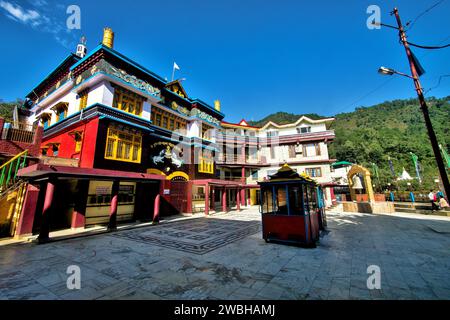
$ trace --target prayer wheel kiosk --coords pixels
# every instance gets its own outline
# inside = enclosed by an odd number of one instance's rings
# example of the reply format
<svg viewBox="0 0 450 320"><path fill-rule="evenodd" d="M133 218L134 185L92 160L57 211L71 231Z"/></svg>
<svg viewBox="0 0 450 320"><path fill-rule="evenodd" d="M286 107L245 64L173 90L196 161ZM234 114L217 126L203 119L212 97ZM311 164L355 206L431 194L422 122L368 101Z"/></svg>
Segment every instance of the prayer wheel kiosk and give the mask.
<svg viewBox="0 0 450 320"><path fill-rule="evenodd" d="M286 164L276 173L268 178L270 180L259 183L261 190L261 200L260 211L262 214L262 227L263 237L266 242L278 242L288 244L292 244L310 247L315 247L320 235L320 230L324 230L326 223L323 197L323 193L320 186L318 186L314 180L304 175L300 175Z"/></svg>

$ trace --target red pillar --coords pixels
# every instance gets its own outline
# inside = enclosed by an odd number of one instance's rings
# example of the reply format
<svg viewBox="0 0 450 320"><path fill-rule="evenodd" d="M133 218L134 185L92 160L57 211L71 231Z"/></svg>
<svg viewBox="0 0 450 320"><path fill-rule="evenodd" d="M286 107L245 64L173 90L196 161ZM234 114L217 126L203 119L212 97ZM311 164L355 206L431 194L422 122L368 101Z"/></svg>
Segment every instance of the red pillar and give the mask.
<svg viewBox="0 0 450 320"><path fill-rule="evenodd" d="M21 237L32 234L33 224L36 211L37 203L39 195L39 188L35 186L31 185L27 185L27 187L23 205L19 220L16 231L16 236Z"/></svg>
<svg viewBox="0 0 450 320"><path fill-rule="evenodd" d="M210 209L214 211L215 211L215 187L213 186L211 186L211 194Z"/></svg>
<svg viewBox="0 0 450 320"><path fill-rule="evenodd" d="M336 204L336 197L334 193L334 188L332 185L330 188L330 193L333 206L334 205Z"/></svg>
<svg viewBox="0 0 450 320"><path fill-rule="evenodd" d="M86 204L88 192L89 184L89 180L79 180L78 183L78 189L76 201L73 213L72 214L71 229L83 228L85 226L85 222Z"/></svg>
<svg viewBox="0 0 450 320"><path fill-rule="evenodd" d="M191 181L189 181L187 187L187 196L186 194L187 200L186 209L186 213L188 213L192 214L192 191L193 185Z"/></svg>
<svg viewBox="0 0 450 320"><path fill-rule="evenodd" d="M205 186L205 212L204 210L205 215L209 215L209 208L210 210L209 205L210 205L209 198L210 194L209 190L209 186L208 182Z"/></svg>
<svg viewBox="0 0 450 320"><path fill-rule="evenodd" d="M241 200L240 197L241 193L239 189L237 189L236 196L237 197L236 201L237 207L237 211L240 211Z"/></svg>
<svg viewBox="0 0 450 320"><path fill-rule="evenodd" d="M45 243L49 241L50 218L51 211L55 188L56 179L49 179L47 185L44 203L43 207L41 224L40 231L38 238L38 243Z"/></svg>
<svg viewBox="0 0 450 320"><path fill-rule="evenodd" d="M153 223L155 223L155 224L159 223L160 210L161 196L160 194L157 194L155 198L154 204L154 208Z"/></svg>
<svg viewBox="0 0 450 320"><path fill-rule="evenodd" d="M227 212L227 193L225 188L223 188L222 193L222 210L223 212Z"/></svg>
<svg viewBox="0 0 450 320"><path fill-rule="evenodd" d="M120 182L118 181L114 181L112 186L111 197L110 213L109 218L108 231L113 231L117 229L117 218L118 198L119 188Z"/></svg>

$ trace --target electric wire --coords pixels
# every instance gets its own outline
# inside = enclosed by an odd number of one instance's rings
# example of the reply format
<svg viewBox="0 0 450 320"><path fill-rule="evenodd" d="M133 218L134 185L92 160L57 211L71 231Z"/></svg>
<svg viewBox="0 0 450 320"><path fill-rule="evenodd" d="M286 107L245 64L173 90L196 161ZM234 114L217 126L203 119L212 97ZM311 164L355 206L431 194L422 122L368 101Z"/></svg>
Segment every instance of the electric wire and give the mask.
<svg viewBox="0 0 450 320"><path fill-rule="evenodd" d="M417 48L426 49L432 50L437 49L441 49L445 48L450 47L450 44L448 44L441 46L425 46L416 44L409 42L407 42L410 46L419 47Z"/></svg>
<svg viewBox="0 0 450 320"><path fill-rule="evenodd" d="M410 31L415 24L418 20L429 12L436 7L445 1L447 0L440 0L427 9L425 10L416 17L413 21L414 22L409 22L405 25L409 28L405 31Z"/></svg>

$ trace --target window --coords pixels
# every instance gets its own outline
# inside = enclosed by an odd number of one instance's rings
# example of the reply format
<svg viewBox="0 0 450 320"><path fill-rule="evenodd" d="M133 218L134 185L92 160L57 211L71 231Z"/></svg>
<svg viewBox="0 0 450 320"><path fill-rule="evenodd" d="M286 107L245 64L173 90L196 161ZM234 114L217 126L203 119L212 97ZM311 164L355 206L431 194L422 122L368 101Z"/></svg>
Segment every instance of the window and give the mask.
<svg viewBox="0 0 450 320"><path fill-rule="evenodd" d="M53 144L52 149L54 158L55 157L57 157L59 153L59 144Z"/></svg>
<svg viewBox="0 0 450 320"><path fill-rule="evenodd" d="M187 121L169 112L167 112L161 109L156 107L152 107L152 111L151 118L154 125L172 131L185 129Z"/></svg>
<svg viewBox="0 0 450 320"><path fill-rule="evenodd" d="M41 152L42 156L47 156L48 151L48 147L45 147L41 149Z"/></svg>
<svg viewBox="0 0 450 320"><path fill-rule="evenodd" d="M275 159L276 158L275 151L275 146L270 146L270 151L271 159Z"/></svg>
<svg viewBox="0 0 450 320"><path fill-rule="evenodd" d="M63 120L67 117L68 103L64 102L59 102L61 103L57 103L52 109L56 114L56 121L58 122Z"/></svg>
<svg viewBox="0 0 450 320"><path fill-rule="evenodd" d="M268 131L267 133L267 137L274 137L278 136L278 131Z"/></svg>
<svg viewBox="0 0 450 320"><path fill-rule="evenodd" d="M81 152L82 144L82 139L83 133L81 132L75 132L74 136L75 142L75 153L77 153Z"/></svg>
<svg viewBox="0 0 450 320"><path fill-rule="evenodd" d="M311 144L303 145L303 156L306 157L320 156L321 154L320 144L318 143L313 143L315 144Z"/></svg>
<svg viewBox="0 0 450 320"><path fill-rule="evenodd" d="M310 133L311 131L311 127L299 127L301 128L297 128L297 133L301 134Z"/></svg>
<svg viewBox="0 0 450 320"><path fill-rule="evenodd" d="M199 159L198 172L203 173L213 174L214 172L214 161L209 158L203 157L199 157Z"/></svg>
<svg viewBox="0 0 450 320"><path fill-rule="evenodd" d="M315 146L316 156L320 156L321 154L320 144L316 143Z"/></svg>
<svg viewBox="0 0 450 320"><path fill-rule="evenodd" d="M296 158L296 146L294 145L290 145L288 146L289 150L289 158Z"/></svg>
<svg viewBox="0 0 450 320"><path fill-rule="evenodd" d="M87 107L88 95L88 90L83 90L79 95L79 110L85 109Z"/></svg>
<svg viewBox="0 0 450 320"><path fill-rule="evenodd" d="M313 178L316 177L322 177L322 173L321 168L306 168L306 174L311 177Z"/></svg>
<svg viewBox="0 0 450 320"><path fill-rule="evenodd" d="M46 113L41 116L41 118L42 124L44 128L45 129L46 129L50 126L51 122L51 115L47 113Z"/></svg>
<svg viewBox="0 0 450 320"><path fill-rule="evenodd" d="M142 112L142 107L144 99L140 96L132 92L120 87L115 87L114 99L113 103L113 107L123 111L129 113L139 116L141 116Z"/></svg>
<svg viewBox="0 0 450 320"><path fill-rule="evenodd" d="M202 127L202 138L208 140L210 140L211 139L212 127L207 126L203 124Z"/></svg>
<svg viewBox="0 0 450 320"><path fill-rule="evenodd" d="M135 134L122 131L112 128L108 128L108 132L105 151L105 159L124 161L129 162L140 163L141 159L142 140L142 136L139 134Z"/></svg>

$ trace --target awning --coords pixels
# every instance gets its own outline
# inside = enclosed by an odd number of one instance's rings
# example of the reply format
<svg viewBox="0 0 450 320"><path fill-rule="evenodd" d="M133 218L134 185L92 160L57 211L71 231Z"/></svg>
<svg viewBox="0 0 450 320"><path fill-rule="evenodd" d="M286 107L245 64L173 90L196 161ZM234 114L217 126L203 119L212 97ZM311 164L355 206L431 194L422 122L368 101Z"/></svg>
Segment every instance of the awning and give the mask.
<svg viewBox="0 0 450 320"><path fill-rule="evenodd" d="M64 166L57 166L47 165L39 163L19 170L17 175L23 179L32 181L35 180L40 180L48 178L71 178L78 179L101 180L111 180L134 181L143 181L141 182L156 180L160 181L162 180L166 180L166 177L161 175L141 173L102 169L84 168Z"/></svg>

